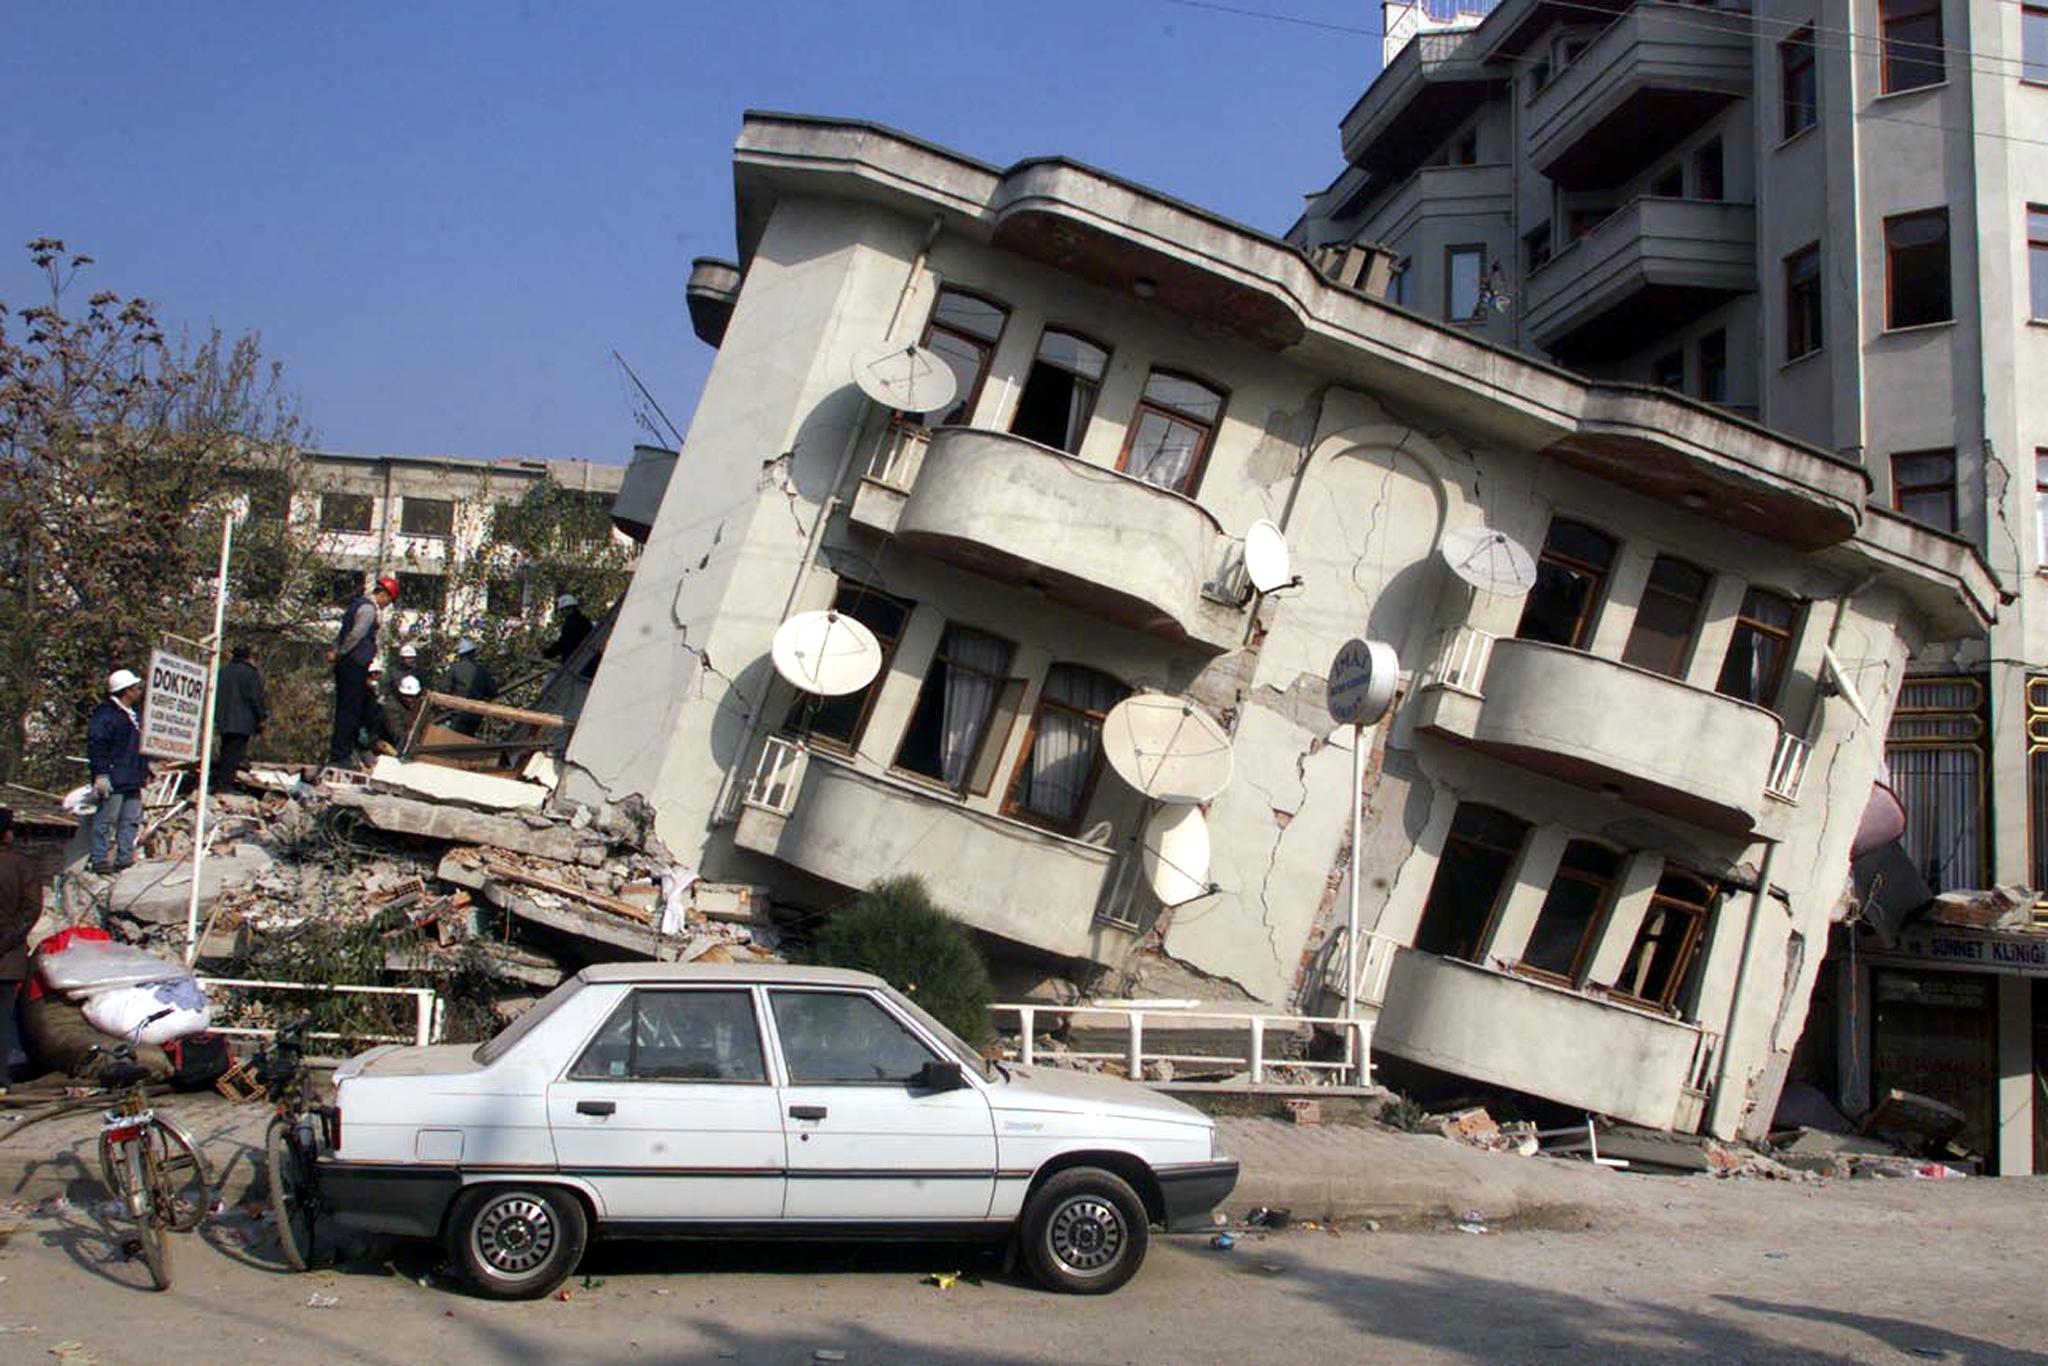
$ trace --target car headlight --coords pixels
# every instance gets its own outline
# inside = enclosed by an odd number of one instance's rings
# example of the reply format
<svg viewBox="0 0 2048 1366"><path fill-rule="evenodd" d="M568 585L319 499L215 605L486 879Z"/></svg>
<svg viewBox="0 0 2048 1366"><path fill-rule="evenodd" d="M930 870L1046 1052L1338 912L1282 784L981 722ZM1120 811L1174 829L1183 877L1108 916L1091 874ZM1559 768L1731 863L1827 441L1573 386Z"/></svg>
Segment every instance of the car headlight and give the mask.
<svg viewBox="0 0 2048 1366"><path fill-rule="evenodd" d="M1219 1135L1216 1126L1212 1123L1209 1127L1209 1157L1212 1161L1217 1159L1221 1156Z"/></svg>

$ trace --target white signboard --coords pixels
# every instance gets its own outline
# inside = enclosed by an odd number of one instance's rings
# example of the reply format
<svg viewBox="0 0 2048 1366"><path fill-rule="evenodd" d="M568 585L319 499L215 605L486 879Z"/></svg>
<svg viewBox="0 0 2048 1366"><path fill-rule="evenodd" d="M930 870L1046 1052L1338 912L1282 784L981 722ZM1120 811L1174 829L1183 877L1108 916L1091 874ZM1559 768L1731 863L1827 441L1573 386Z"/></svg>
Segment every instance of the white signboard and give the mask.
<svg viewBox="0 0 2048 1366"><path fill-rule="evenodd" d="M146 681L147 687L142 713L142 753L155 757L190 762L199 761L207 692L207 670L204 664L158 649L152 652Z"/></svg>
<svg viewBox="0 0 2048 1366"><path fill-rule="evenodd" d="M1888 961L1912 959L1918 967L1941 967L2035 977L2048 977L2048 941L2031 936L2003 935L1993 931L1958 931L1932 926L1917 926L1900 933L1896 950L1881 956Z"/></svg>
<svg viewBox="0 0 2048 1366"><path fill-rule="evenodd" d="M1383 643L1352 639L1341 647L1331 665L1327 681L1326 705L1331 716L1338 724L1366 726L1376 724L1387 712L1398 676L1398 663L1391 648Z"/></svg>

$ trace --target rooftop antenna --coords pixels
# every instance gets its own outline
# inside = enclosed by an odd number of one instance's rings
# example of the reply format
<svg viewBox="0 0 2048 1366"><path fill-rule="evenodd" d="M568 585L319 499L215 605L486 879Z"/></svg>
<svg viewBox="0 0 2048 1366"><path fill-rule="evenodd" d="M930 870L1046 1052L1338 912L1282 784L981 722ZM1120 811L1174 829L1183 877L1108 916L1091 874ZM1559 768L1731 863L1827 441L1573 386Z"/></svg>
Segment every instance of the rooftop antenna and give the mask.
<svg viewBox="0 0 2048 1366"><path fill-rule="evenodd" d="M673 448L679 451L683 444L682 436L651 393L621 354L614 348L611 355L647 405L659 419ZM657 428L644 410L636 407L634 413L635 421L659 441L664 433Z"/></svg>

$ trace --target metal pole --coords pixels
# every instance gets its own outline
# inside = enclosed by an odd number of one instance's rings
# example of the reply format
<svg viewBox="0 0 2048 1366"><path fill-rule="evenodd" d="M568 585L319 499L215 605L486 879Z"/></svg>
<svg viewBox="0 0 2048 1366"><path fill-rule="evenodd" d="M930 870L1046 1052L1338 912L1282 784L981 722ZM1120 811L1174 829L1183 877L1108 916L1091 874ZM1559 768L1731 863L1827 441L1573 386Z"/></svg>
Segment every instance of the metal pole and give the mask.
<svg viewBox="0 0 2048 1366"><path fill-rule="evenodd" d="M228 588L228 576L234 520L231 513L224 518L207 686L203 700L202 741L199 758L198 789L194 797L195 821L193 841L191 885L188 903L186 964L189 968L195 961L199 940L199 913L202 871L207 839L207 816L214 734L215 708Z"/></svg>
<svg viewBox="0 0 2048 1366"><path fill-rule="evenodd" d="M1359 890L1362 868L1362 788L1364 776L1364 727L1355 723L1351 785L1351 845L1349 902L1345 951L1345 991L1344 1014L1346 1019L1356 1018L1356 1007L1359 918Z"/></svg>

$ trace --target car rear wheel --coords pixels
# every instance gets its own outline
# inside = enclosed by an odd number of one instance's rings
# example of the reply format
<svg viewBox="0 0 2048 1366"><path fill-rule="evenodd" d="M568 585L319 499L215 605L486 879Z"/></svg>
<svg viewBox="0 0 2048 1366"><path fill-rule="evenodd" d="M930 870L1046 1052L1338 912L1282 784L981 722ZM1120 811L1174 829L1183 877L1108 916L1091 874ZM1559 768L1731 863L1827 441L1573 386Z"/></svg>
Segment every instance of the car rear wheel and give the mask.
<svg viewBox="0 0 2048 1366"><path fill-rule="evenodd" d="M471 1287L479 1294L496 1299L535 1299L547 1295L571 1274L584 1252L588 1230L584 1208L572 1193L547 1187L492 1186L469 1189L456 1203L448 1227L448 1251Z"/></svg>
<svg viewBox="0 0 2048 1366"><path fill-rule="evenodd" d="M1138 1272L1149 1244L1148 1218L1143 1203L1128 1183L1110 1171L1082 1167L1056 1173L1039 1187L1026 1206L1022 1222L1022 1246L1026 1261L1037 1280L1048 1288L1068 1293L1099 1294L1116 1290Z"/></svg>

